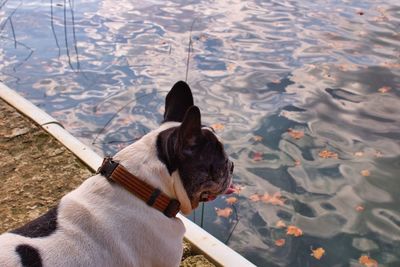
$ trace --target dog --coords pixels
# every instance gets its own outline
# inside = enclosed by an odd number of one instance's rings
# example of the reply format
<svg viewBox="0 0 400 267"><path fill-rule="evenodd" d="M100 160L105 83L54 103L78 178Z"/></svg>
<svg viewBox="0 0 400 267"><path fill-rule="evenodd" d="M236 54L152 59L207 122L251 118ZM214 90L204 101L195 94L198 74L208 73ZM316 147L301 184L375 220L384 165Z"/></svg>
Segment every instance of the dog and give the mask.
<svg viewBox="0 0 400 267"><path fill-rule="evenodd" d="M121 150L112 159L106 158L98 174L87 179L76 189L64 196L56 207L40 217L22 227L0 235L0 266L28 266L32 267L49 266L134 266L138 267L149 266L179 266L182 255L182 244L185 228L180 219L174 216L177 210L189 215L203 201L209 201L224 193L230 193L233 169L233 164L225 153L223 145L212 129L201 124L201 116L199 108L194 105L191 89L184 81L178 81L166 96L164 118L159 128L148 133L134 143ZM144 200L138 195L131 192L121 183L116 181L116 164L125 174L137 178L139 182L153 188L148 200ZM172 207L165 211L155 208L154 204L173 203ZM129 184L131 180L121 177Z"/></svg>

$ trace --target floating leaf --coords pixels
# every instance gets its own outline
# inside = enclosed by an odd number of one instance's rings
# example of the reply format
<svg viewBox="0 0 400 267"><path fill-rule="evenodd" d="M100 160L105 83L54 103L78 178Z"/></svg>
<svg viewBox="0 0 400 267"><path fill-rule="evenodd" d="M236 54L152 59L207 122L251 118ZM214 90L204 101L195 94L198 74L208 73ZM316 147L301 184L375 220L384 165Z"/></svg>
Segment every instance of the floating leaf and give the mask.
<svg viewBox="0 0 400 267"><path fill-rule="evenodd" d="M272 195L267 194L269 193L264 193L264 195L260 195L256 194L250 196L249 198L254 202L261 200L262 201L269 204L275 205L279 205L283 206L284 204L284 200L282 197L280 192L277 192Z"/></svg>
<svg viewBox="0 0 400 267"><path fill-rule="evenodd" d="M231 205L235 204L238 200L236 197L229 197L225 199L226 203L227 203Z"/></svg>
<svg viewBox="0 0 400 267"><path fill-rule="evenodd" d="M396 68L400 68L400 63L388 62L387 61L380 64L381 65L387 68L393 68L391 69Z"/></svg>
<svg viewBox="0 0 400 267"><path fill-rule="evenodd" d="M363 170L360 172L362 176L366 177L369 176L370 176L370 171L366 169L364 170Z"/></svg>
<svg viewBox="0 0 400 267"><path fill-rule="evenodd" d="M295 226L288 226L286 234L288 235L292 235L296 237L298 237L302 235L303 235L303 233L301 229Z"/></svg>
<svg viewBox="0 0 400 267"><path fill-rule="evenodd" d="M217 215L217 216L221 217L225 217L225 218L229 217L232 213L232 209L228 207L227 207L223 209L215 208Z"/></svg>
<svg viewBox="0 0 400 267"><path fill-rule="evenodd" d="M227 71L231 71L235 70L236 66L236 64L234 63L229 63L225 65L227 66L226 67Z"/></svg>
<svg viewBox="0 0 400 267"><path fill-rule="evenodd" d="M361 205L357 205L359 206L355 206L357 207L355 208L357 212L361 212L365 210L365 207Z"/></svg>
<svg viewBox="0 0 400 267"><path fill-rule="evenodd" d="M233 193L237 194L241 194L239 193L246 187L238 184L235 185L232 186Z"/></svg>
<svg viewBox="0 0 400 267"><path fill-rule="evenodd" d="M260 196L258 194L254 194L250 196L249 199L254 202L260 201Z"/></svg>
<svg viewBox="0 0 400 267"><path fill-rule="evenodd" d="M275 240L275 245L279 247L280 247L284 246L285 242L285 239L279 239Z"/></svg>
<svg viewBox="0 0 400 267"><path fill-rule="evenodd" d="M276 227L279 228L286 228L286 225L284 221L280 220L279 219L276 223Z"/></svg>
<svg viewBox="0 0 400 267"><path fill-rule="evenodd" d="M210 126L216 131L220 131L224 130L225 126L223 124L219 123L215 123Z"/></svg>
<svg viewBox="0 0 400 267"><path fill-rule="evenodd" d="M388 86L384 86L378 89L379 94L380 93L388 93L391 89L392 88Z"/></svg>
<svg viewBox="0 0 400 267"><path fill-rule="evenodd" d="M302 163L298 160L295 160L294 164L296 165L294 166L300 166L301 164Z"/></svg>
<svg viewBox="0 0 400 267"><path fill-rule="evenodd" d="M334 152L327 150L324 150L320 151L318 155L320 155L318 156L325 159L329 158L333 158L338 159L338 154Z"/></svg>
<svg viewBox="0 0 400 267"><path fill-rule="evenodd" d="M365 154L361 151L358 151L353 154L357 157L361 157Z"/></svg>
<svg viewBox="0 0 400 267"><path fill-rule="evenodd" d="M268 203L270 200L272 196L271 196L267 193L263 193L265 194L261 196L260 199L261 200L264 202Z"/></svg>
<svg viewBox="0 0 400 267"><path fill-rule="evenodd" d="M279 192L274 193L272 196L271 196L267 202L273 205L277 205L284 206L284 198L283 200L281 193Z"/></svg>
<svg viewBox="0 0 400 267"><path fill-rule="evenodd" d="M357 69L357 67L353 64L340 64L339 67L340 70L345 72L349 71L353 71ZM359 31L358 33L360 36L364 36L367 35L367 32L363 31Z"/></svg>
<svg viewBox="0 0 400 267"><path fill-rule="evenodd" d="M289 128L288 131L290 136L295 139L302 139L300 138L304 137L304 132L302 131L296 130Z"/></svg>
<svg viewBox="0 0 400 267"><path fill-rule="evenodd" d="M253 157L252 157L254 161L261 161L263 158L263 154L259 152L254 152Z"/></svg>
<svg viewBox="0 0 400 267"><path fill-rule="evenodd" d="M290 114L289 112L285 111L281 111L279 115L280 116L288 118Z"/></svg>
<svg viewBox="0 0 400 267"><path fill-rule="evenodd" d="M312 256L317 259L320 260L323 255L325 254L325 250L321 247L319 248L318 248L314 250L312 248L312 251L311 256Z"/></svg>
<svg viewBox="0 0 400 267"><path fill-rule="evenodd" d="M379 158L383 157L383 153L380 151L376 151L375 153L375 157Z"/></svg>
<svg viewBox="0 0 400 267"><path fill-rule="evenodd" d="M357 14L360 15L364 15L364 12L362 11L358 11Z"/></svg>
<svg viewBox="0 0 400 267"><path fill-rule="evenodd" d="M359 259L359 263L360 263L367 267L378 267L378 265L377 261L373 259L366 255L362 255Z"/></svg>
<svg viewBox="0 0 400 267"><path fill-rule="evenodd" d="M253 136L253 140L257 142L261 142L263 139L263 137L258 135L254 135L256 136Z"/></svg>
<svg viewBox="0 0 400 267"><path fill-rule="evenodd" d="M208 39L206 35L205 34L201 34L199 37L199 40L203 42L204 42Z"/></svg>

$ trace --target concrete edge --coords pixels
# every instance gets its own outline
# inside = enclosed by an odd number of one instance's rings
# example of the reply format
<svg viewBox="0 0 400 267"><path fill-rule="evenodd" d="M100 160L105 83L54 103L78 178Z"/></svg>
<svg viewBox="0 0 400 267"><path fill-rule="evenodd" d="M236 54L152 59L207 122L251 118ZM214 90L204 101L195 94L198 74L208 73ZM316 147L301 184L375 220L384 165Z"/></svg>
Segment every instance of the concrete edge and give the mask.
<svg viewBox="0 0 400 267"><path fill-rule="evenodd" d="M181 219L185 226L186 230L185 239L195 246L194 250L203 254L204 253L209 260L215 264L221 266L249 267L256 266L241 255L226 245L203 229L199 226L180 214L176 216Z"/></svg>
<svg viewBox="0 0 400 267"><path fill-rule="evenodd" d="M58 121L26 99L2 83L0 81L0 98L7 102L26 116L30 118L41 126L45 130L59 141L89 167L95 171L101 164L102 158L89 147L82 143L64 129Z"/></svg>
<svg viewBox="0 0 400 267"><path fill-rule="evenodd" d="M95 171L101 164L103 158L86 145L81 142L64 129L60 123L48 114L20 95L16 92L0 82L0 97L22 113L37 123L50 134L58 140L90 168ZM179 213L177 218L180 218L186 227L185 239L191 243L210 260L214 263L221 266L256 266L230 248L200 227Z"/></svg>

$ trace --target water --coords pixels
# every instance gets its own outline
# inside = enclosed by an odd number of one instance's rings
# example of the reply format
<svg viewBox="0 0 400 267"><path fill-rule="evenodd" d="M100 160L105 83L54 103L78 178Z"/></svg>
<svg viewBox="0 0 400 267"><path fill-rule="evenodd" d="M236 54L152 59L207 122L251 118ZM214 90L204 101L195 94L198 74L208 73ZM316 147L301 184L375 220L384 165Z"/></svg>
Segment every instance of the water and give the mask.
<svg viewBox="0 0 400 267"><path fill-rule="evenodd" d="M194 91L195 103L201 107L204 123L224 125L219 131L235 164L235 183L244 186L229 218L218 217L214 209L229 207L223 197L205 205L203 219L199 209L191 218L224 242L259 266L358 266L360 255L368 255L382 266L400 266L400 89L400 2L391 0L380 3L373 1L238 1L113 1L109 0L73 1L26 1L2 0L0 6L0 79L58 119L70 132L102 154L112 154L157 126L162 116L163 103L166 93L177 80L185 79L189 32L194 20L188 81ZM286 198L284 207L248 200L251 195L280 192ZM278 220L303 229L302 237L287 236L285 230L275 227ZM311 248L325 248L326 253L319 261L310 256ZM325 149L337 153L337 158L322 159L318 154ZM288 128L304 131L304 137L297 140L290 136ZM285 246L277 247L274 242L283 237L286 241ZM120 108L119 113L106 128L101 130Z"/></svg>

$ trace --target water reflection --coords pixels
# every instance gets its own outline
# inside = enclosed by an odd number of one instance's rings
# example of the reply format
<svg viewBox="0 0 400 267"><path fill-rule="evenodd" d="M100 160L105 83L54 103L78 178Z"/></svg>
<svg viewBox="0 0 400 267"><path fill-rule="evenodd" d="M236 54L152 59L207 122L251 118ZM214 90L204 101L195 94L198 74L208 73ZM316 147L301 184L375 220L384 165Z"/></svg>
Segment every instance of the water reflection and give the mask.
<svg viewBox="0 0 400 267"><path fill-rule="evenodd" d="M399 97L400 75L400 36L397 29L400 24L400 5L395 1L387 1L377 6L375 2L321 1L310 3L302 1L189 1L146 2L98 0L84 1L60 0L19 2L10 0L0 2L0 78L57 118L75 135L101 153L111 154L157 126L161 118L164 98L168 89L178 80L185 79L190 30L192 25L192 50L187 78L194 91L196 104L202 108L204 123L224 125L220 132L236 165L235 182L245 187L240 193L232 216L228 218L217 217L214 209L228 206L223 197L205 206L204 228L260 266L341 266L356 265L361 254L368 254L382 265L400 266L400 215L399 211L400 113ZM251 200L251 195L280 192L286 199L284 207ZM277 221L300 227L305 234L301 237L287 237L285 230L276 226ZM320 261L310 257L311 248L323 247L327 252ZM297 139L291 136L288 129L304 132L304 137ZM336 153L333 158L321 158L321 150ZM275 246L275 240L283 238L287 241L283 247ZM200 223L201 217L198 210L191 218Z"/></svg>

